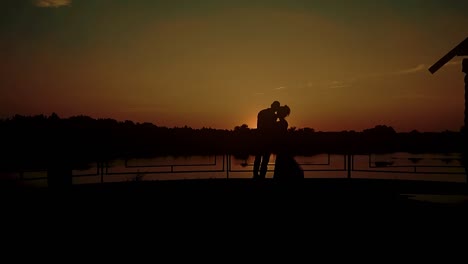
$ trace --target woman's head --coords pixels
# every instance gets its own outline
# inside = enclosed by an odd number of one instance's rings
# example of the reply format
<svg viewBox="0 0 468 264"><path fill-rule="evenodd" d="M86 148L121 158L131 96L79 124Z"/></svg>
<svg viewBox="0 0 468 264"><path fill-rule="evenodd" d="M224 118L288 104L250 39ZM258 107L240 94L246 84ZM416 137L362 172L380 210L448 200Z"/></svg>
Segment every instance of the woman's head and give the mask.
<svg viewBox="0 0 468 264"><path fill-rule="evenodd" d="M285 106L282 106L278 109L277 114L277 115L279 118L283 118L287 117L290 113L290 109L287 105L283 105Z"/></svg>

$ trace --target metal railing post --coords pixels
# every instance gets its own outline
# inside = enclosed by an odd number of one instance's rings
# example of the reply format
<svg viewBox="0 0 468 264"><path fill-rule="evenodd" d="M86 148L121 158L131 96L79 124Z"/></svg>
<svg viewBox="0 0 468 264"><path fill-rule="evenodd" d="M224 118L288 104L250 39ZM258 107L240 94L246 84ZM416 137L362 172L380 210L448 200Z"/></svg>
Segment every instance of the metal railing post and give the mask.
<svg viewBox="0 0 468 264"><path fill-rule="evenodd" d="M230 163L230 155L228 154L226 154L226 178L229 179L229 175Z"/></svg>
<svg viewBox="0 0 468 264"><path fill-rule="evenodd" d="M104 163L102 160L100 163L100 168L101 166L100 170L101 172L100 171L101 177L101 184L104 183Z"/></svg>
<svg viewBox="0 0 468 264"><path fill-rule="evenodd" d="M351 168L352 156L353 155L349 154L347 156L347 178L350 179L351 177Z"/></svg>

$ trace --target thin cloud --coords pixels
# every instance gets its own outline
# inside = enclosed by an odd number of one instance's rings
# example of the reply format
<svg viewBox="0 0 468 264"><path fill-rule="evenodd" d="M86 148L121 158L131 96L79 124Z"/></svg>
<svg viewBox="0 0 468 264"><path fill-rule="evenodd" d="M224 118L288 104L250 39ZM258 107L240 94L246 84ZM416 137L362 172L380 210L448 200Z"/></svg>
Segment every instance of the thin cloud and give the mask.
<svg viewBox="0 0 468 264"><path fill-rule="evenodd" d="M283 86L281 86L273 89L278 90L288 89L286 88L288 87Z"/></svg>
<svg viewBox="0 0 468 264"><path fill-rule="evenodd" d="M337 89L349 87L349 85L341 84L343 85L332 85L327 88L331 89Z"/></svg>
<svg viewBox="0 0 468 264"><path fill-rule="evenodd" d="M363 75L357 78L358 79L360 80L372 78L376 78L392 76L397 75L403 75L416 73L425 71L430 67L426 65L428 64L420 64L414 67L404 69L391 72L381 73L375 73L371 74Z"/></svg>
<svg viewBox="0 0 468 264"><path fill-rule="evenodd" d="M337 89L349 87L352 85L348 82L340 81L332 81L327 87L327 88L332 89Z"/></svg>
<svg viewBox="0 0 468 264"><path fill-rule="evenodd" d="M447 65L453 66L454 65L461 65L462 63L461 59L460 61L451 61L446 64Z"/></svg>
<svg viewBox="0 0 468 264"><path fill-rule="evenodd" d="M402 70L394 72L394 74L408 74L420 72L427 69L429 67L425 64L420 64L416 66L417 67Z"/></svg>
<svg viewBox="0 0 468 264"><path fill-rule="evenodd" d="M430 96L423 94L418 94L414 93L416 94L407 94L397 95L393 96L393 98L400 99L423 99L432 98L432 96Z"/></svg>
<svg viewBox="0 0 468 264"><path fill-rule="evenodd" d="M338 89L350 87L354 84L352 83L356 80L340 81L335 81L337 80L333 81L322 81L314 83L310 82L310 81L305 84L304 88L308 89L311 88L327 90Z"/></svg>
<svg viewBox="0 0 468 264"><path fill-rule="evenodd" d="M365 80L377 78L386 78L395 76L400 75L405 75L418 73L427 71L430 66L429 64L419 64L412 68L408 68L396 71L383 72L379 73L371 73L357 76L352 79L348 81L333 81L329 83L322 86L322 88L335 89L350 87L353 82L363 81ZM458 66L462 64L462 60L449 61L445 66Z"/></svg>
<svg viewBox="0 0 468 264"><path fill-rule="evenodd" d="M71 5L72 1L73 0L35 0L34 5L38 7L60 7L67 6Z"/></svg>
<svg viewBox="0 0 468 264"><path fill-rule="evenodd" d="M409 74L421 72L425 71L430 67L426 64L420 64L415 67L394 72L391 74L394 75ZM461 60L459 61L451 61L447 63L446 62L446 66L450 66L461 65L462 61Z"/></svg>

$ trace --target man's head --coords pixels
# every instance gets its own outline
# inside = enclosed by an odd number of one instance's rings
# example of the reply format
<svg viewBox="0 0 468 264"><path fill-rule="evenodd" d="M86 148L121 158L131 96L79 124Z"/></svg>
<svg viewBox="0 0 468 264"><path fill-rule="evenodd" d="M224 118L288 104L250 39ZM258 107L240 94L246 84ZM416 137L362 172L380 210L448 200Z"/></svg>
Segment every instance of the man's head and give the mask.
<svg viewBox="0 0 468 264"><path fill-rule="evenodd" d="M276 111L280 108L280 103L279 101L275 101L271 104L271 108Z"/></svg>

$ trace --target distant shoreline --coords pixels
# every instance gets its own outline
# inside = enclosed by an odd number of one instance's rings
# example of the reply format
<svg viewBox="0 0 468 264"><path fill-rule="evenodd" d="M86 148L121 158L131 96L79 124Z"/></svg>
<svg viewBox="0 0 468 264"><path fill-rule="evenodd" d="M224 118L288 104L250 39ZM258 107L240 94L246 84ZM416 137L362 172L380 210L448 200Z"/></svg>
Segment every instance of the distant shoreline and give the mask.
<svg viewBox="0 0 468 264"><path fill-rule="evenodd" d="M121 158L165 156L178 156L228 154L242 156L258 153L260 139L256 129L250 129L245 125L237 126L232 130L224 130L208 128L194 129L189 127L175 128L159 127L150 123L135 123L131 121L119 122L112 119L95 119L85 116L78 116L62 119L56 115L18 116L0 120L0 135L2 146L0 150L0 167L18 167L44 165L56 161L81 164L87 162L111 160ZM438 133L432 132L422 133L415 131L408 133L397 133L391 126L377 125L361 132L350 131L336 132L317 132L311 128L290 128L286 137L280 141L281 147L288 150L291 154L304 155L312 155L322 153L347 154L389 153L399 152L420 153L461 153L465 150L463 146L463 133L448 131ZM273 153L278 146L273 144L270 149ZM273 142L275 135L271 135Z"/></svg>

